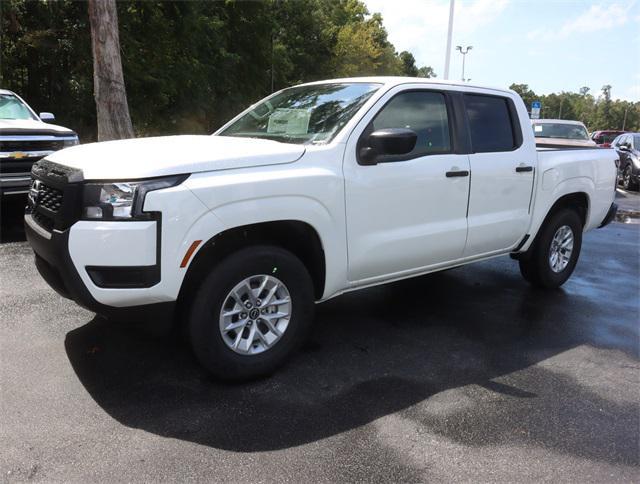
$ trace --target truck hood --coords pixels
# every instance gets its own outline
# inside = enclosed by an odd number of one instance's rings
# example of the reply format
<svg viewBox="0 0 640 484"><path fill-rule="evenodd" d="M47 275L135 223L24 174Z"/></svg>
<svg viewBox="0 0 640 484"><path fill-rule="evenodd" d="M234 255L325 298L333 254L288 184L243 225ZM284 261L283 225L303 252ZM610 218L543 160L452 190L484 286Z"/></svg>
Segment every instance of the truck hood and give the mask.
<svg viewBox="0 0 640 484"><path fill-rule="evenodd" d="M142 138L94 143L67 148L50 155L45 159L53 162L82 170L84 179L121 180L251 167L294 162L304 154L305 146L252 138L229 137L200 135L182 135L176 136Z"/></svg>
<svg viewBox="0 0 640 484"><path fill-rule="evenodd" d="M69 135L74 135L75 133L67 128L60 126L43 122L39 120L26 120L4 119L0 119L0 135L5 135L9 133L14 134L26 135L37 134L41 134L58 136Z"/></svg>

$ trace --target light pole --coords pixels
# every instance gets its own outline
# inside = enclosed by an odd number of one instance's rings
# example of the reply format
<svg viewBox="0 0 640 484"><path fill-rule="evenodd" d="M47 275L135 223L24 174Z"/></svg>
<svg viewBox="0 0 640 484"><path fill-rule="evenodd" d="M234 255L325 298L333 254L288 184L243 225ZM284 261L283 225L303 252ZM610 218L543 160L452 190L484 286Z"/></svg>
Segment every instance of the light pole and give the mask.
<svg viewBox="0 0 640 484"><path fill-rule="evenodd" d="M473 46L466 46L465 50L460 45L456 46L456 50L457 50L461 53L463 57L462 66L462 81L465 82L465 65L466 54L471 50L472 50ZM470 80L466 80L467 81L471 80L469 79Z"/></svg>
<svg viewBox="0 0 640 484"><path fill-rule="evenodd" d="M451 49L451 42L452 38L453 24L454 10L455 0L450 0L449 18L448 27L446 48L445 57L444 80L449 80L449 72Z"/></svg>

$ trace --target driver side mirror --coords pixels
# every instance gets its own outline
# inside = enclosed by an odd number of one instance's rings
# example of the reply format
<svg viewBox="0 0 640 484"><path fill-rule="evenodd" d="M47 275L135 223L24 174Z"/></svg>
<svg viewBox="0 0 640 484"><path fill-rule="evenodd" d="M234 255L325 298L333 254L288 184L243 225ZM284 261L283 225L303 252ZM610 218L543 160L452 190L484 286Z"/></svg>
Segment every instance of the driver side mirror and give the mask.
<svg viewBox="0 0 640 484"><path fill-rule="evenodd" d="M55 117L53 113L47 112L42 112L38 114L40 115L39 116L41 120L41 121L45 122L50 121L54 121L55 119Z"/></svg>
<svg viewBox="0 0 640 484"><path fill-rule="evenodd" d="M361 165L376 165L380 156L389 155L404 155L409 153L414 149L417 139L417 134L412 130L404 128L388 128L375 131L368 136L367 141L367 145L359 149L359 161Z"/></svg>
<svg viewBox="0 0 640 484"><path fill-rule="evenodd" d="M618 144L618 149L622 151L629 151L630 149L629 145L625 144L620 144L619 146Z"/></svg>

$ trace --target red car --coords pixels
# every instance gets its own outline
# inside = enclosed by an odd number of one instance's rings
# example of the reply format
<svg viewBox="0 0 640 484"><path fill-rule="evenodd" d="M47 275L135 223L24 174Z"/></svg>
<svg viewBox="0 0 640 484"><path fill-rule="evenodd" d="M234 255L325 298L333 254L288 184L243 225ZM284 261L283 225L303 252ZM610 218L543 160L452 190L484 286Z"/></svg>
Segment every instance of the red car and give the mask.
<svg viewBox="0 0 640 484"><path fill-rule="evenodd" d="M591 134L591 138L598 146L608 148L606 147L611 147L611 143L615 138L621 134L625 133L625 131L613 130L603 130L599 131L596 131Z"/></svg>

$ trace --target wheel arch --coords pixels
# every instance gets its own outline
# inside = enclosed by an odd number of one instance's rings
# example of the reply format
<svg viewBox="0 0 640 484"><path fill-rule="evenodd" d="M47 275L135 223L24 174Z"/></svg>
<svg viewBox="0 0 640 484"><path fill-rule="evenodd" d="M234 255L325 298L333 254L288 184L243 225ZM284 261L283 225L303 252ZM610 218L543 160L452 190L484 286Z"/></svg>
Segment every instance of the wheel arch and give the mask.
<svg viewBox="0 0 640 484"><path fill-rule="evenodd" d="M535 231L529 232L534 234L530 243L524 244L518 253L512 253L512 257L518 258L530 252L534 247L539 237L541 230L552 216L559 210L565 208L569 208L576 211L580 218L583 229L587 227L589 217L591 200L587 192L578 190L570 193L566 193L556 198L544 217L535 229Z"/></svg>
<svg viewBox="0 0 640 484"><path fill-rule="evenodd" d="M326 264L325 253L322 241L317 230L309 223L298 220L279 220L248 224L227 229L215 235L205 242L198 251L189 265L181 286L178 297L178 304L180 309L188 306L188 301L204 278L217 264L227 256L240 249L253 245L274 245L290 251L300 259L310 273L314 286L314 292L316 299L321 299L324 291L326 279Z"/></svg>
<svg viewBox="0 0 640 484"><path fill-rule="evenodd" d="M545 224L552 215L560 209L565 208L575 209L581 219L583 227L585 227L587 223L590 210L590 197L585 191L577 191L560 196L553 204L545 217L541 226Z"/></svg>

